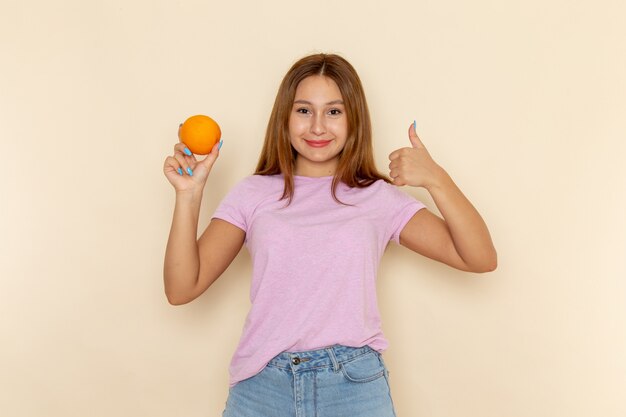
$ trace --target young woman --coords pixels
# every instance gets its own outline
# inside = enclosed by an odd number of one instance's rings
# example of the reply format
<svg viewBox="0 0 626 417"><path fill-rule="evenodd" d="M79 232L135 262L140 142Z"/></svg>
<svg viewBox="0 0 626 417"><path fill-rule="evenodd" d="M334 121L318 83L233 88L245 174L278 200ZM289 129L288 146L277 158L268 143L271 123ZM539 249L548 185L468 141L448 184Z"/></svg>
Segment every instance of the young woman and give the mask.
<svg viewBox="0 0 626 417"><path fill-rule="evenodd" d="M244 244L252 254L253 274L250 295L252 305L230 365L230 388L224 417L335 416L385 417L395 415L389 389L388 374L381 353L389 346L382 332L376 296L376 275L381 257L391 239L415 252L465 271L480 272L492 271L496 266L496 253L485 222L442 167L435 163L415 132L415 121L408 130L410 146L390 153L389 179L377 171L374 164L370 118L361 82L354 68L342 56L318 54L302 58L287 72L278 91L255 174L242 180L224 197L203 235L196 241L201 198L206 180L219 155L220 142L204 160L198 161L181 142L175 145L174 154L165 160L164 173L176 190L176 203L165 257L164 274L165 291L170 304L188 303L204 292L226 269ZM399 190L402 185L427 188L444 219L428 211L423 204Z"/></svg>

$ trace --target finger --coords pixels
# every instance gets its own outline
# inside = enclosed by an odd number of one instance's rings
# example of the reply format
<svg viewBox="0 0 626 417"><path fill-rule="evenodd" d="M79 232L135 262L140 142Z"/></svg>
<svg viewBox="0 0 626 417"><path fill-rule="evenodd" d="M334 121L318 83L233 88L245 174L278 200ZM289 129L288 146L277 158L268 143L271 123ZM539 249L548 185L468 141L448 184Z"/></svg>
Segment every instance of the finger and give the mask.
<svg viewBox="0 0 626 417"><path fill-rule="evenodd" d="M207 156L202 162L206 167L209 172L217 159L219 155L220 149L223 144L223 140L220 140L220 142L216 143L211 150L211 151Z"/></svg>
<svg viewBox="0 0 626 417"><path fill-rule="evenodd" d="M416 130L416 122L414 121L409 128L409 139L414 149L415 148L425 148L425 147L418 136Z"/></svg>
<svg viewBox="0 0 626 417"><path fill-rule="evenodd" d="M197 161L196 160L192 153L188 148L182 141L180 134L183 124L184 123L180 123L179 125L177 134L180 142L181 145L182 143L182 148L180 151L185 155L193 158L193 162ZM176 150L176 145L175 147L175 152Z"/></svg>
<svg viewBox="0 0 626 417"><path fill-rule="evenodd" d="M183 172L187 175L193 175L193 171L186 156L180 153L181 152L176 152L173 157L174 157L179 164L182 169Z"/></svg>
<svg viewBox="0 0 626 417"><path fill-rule="evenodd" d="M405 153L407 149L412 149L410 148L405 148L407 147L398 149L390 154L389 157L390 160L393 160L399 157L404 153Z"/></svg>
<svg viewBox="0 0 626 417"><path fill-rule="evenodd" d="M401 186L406 184L404 180L401 176L397 176L393 178L392 177L393 184L397 186Z"/></svg>
<svg viewBox="0 0 626 417"><path fill-rule="evenodd" d="M174 149L175 153L180 153L180 154L188 157L192 159L191 160L195 162L196 160L195 156L193 154L184 143L180 142L174 146Z"/></svg>
<svg viewBox="0 0 626 417"><path fill-rule="evenodd" d="M166 172L170 171L174 171L178 173L178 174L182 176L183 174L183 169L182 169L180 164L177 159L171 156L168 156L165 161L164 166L164 171Z"/></svg>

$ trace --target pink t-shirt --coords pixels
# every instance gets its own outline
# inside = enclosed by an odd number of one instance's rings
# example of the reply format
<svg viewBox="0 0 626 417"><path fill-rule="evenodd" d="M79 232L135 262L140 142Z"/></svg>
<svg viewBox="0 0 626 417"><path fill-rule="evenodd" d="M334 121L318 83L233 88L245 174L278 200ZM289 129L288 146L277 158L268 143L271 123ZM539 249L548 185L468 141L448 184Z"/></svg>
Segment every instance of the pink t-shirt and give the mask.
<svg viewBox="0 0 626 417"><path fill-rule="evenodd" d="M253 272L250 292L251 308L247 316L239 343L230 363L230 387L260 372L273 357L284 351L300 351L318 349L337 344L355 347L367 345L378 351L386 350L388 343L382 332L376 292L376 277L381 257L390 240L399 243L400 232L413 215L424 207L422 203L402 192L397 187L380 180L365 188L350 188L341 182L337 189L337 197L348 206L337 203L331 195L332 177L294 177L295 193L291 204L286 207L287 199L281 200L284 184L282 175L265 176L253 175L242 180L222 200L213 217L225 220L246 232L245 244L251 255Z"/></svg>

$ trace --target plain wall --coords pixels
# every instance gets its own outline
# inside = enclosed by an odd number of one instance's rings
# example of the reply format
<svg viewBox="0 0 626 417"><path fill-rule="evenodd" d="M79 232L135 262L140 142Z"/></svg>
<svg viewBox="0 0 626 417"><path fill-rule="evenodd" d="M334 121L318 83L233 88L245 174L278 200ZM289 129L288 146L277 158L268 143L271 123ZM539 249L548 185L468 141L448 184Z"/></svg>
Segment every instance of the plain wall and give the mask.
<svg viewBox="0 0 626 417"><path fill-rule="evenodd" d="M499 254L499 269L486 275L462 273L390 243L379 272L380 307L390 348L384 353L398 417L616 417L626 415L626 310L625 211L626 103L626 5L617 1L369 1L365 0L300 2L286 1L21 1L0 3L0 136L2 143L0 193L0 414L13 417L32 416L220 416L227 396L228 363L237 343L249 304L250 260L245 248L214 286L189 305L170 307L163 293L162 266L175 195L161 170L164 158L173 151L178 123L198 112L215 118L222 126L224 146L207 184L201 214L201 230L228 189L254 170L278 84L286 71L299 58L312 52L338 52L355 66L363 81L373 119L376 161L386 173L389 153L408 144L407 129L415 118L420 139L485 217ZM403 189L437 211L426 190L407 187Z"/></svg>

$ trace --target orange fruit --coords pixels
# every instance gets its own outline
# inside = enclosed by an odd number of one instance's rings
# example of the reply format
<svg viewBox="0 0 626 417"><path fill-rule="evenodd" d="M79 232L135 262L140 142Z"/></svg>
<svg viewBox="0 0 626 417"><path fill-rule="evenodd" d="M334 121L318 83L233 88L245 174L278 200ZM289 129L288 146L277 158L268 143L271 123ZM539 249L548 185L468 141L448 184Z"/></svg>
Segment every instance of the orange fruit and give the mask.
<svg viewBox="0 0 626 417"><path fill-rule="evenodd" d="M181 142L185 144L193 154L204 155L210 153L215 143L219 141L221 136L221 131L219 125L210 117L203 115L196 115L188 118L183 124L180 129L180 136Z"/></svg>

